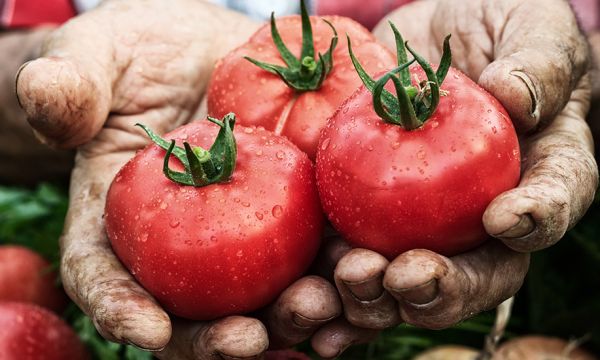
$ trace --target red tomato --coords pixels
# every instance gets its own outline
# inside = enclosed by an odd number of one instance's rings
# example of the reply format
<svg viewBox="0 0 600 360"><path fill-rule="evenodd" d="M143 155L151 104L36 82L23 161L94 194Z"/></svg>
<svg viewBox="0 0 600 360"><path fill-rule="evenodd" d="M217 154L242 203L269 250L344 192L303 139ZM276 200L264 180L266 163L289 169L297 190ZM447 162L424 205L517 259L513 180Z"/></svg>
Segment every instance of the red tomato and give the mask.
<svg viewBox="0 0 600 360"><path fill-rule="evenodd" d="M167 179L161 172L165 151L155 145L147 147L126 164L117 175L108 192L106 207L106 230L116 254L141 284L169 311L176 315L192 319L206 320L253 311L271 302L291 283L301 276L316 254L324 221L314 177L314 168L308 157L286 139L259 128L236 127L234 132L237 142L237 163L231 181L201 187L181 186ZM219 127L202 120L182 127L165 136L180 142L184 139L193 145L209 148ZM181 163L171 158L171 168L181 169Z"/></svg>
<svg viewBox="0 0 600 360"><path fill-rule="evenodd" d="M29 249L21 246L9 245L0 246L0 301L12 301L33 303L56 312L61 312L65 307L67 303L67 299L63 291L56 283L57 277L57 273L51 270L51 264L36 253Z"/></svg>
<svg viewBox="0 0 600 360"><path fill-rule="evenodd" d="M32 304L13 302L0 302L0 359L5 360L83 360L88 358L85 348L75 333L69 328L67 324L54 314L47 310Z"/></svg>
<svg viewBox="0 0 600 360"><path fill-rule="evenodd" d="M488 204L499 194L518 185L520 165L518 140L510 119L499 102L461 72L451 68L441 87L449 93L441 98L437 109L421 128L411 131L385 122L373 111L372 93L363 87L343 104L324 129L317 157L317 179L323 206L333 224L354 246L367 248L379 252L390 259L410 249L423 248L447 255L460 253L476 246L486 239L486 234L482 222L482 215ZM421 79L426 78L421 68L411 71ZM393 94L393 87L387 86Z"/></svg>
<svg viewBox="0 0 600 360"><path fill-rule="evenodd" d="M342 38L333 52L333 68L326 78L319 90L298 92L290 88L277 76L264 70L244 59L244 55L268 63L285 65L273 41L269 24L265 25L254 34L247 43L239 47L217 63L208 88L208 115L220 118L230 112L235 112L241 125L263 126L268 130L287 137L314 160L320 132L326 121L335 111L342 102L360 86L361 81L353 70L344 34L349 36L355 46L355 53L369 72L378 72L395 66L394 57L384 46L378 43L369 31L351 19L333 16L322 18L330 21ZM289 16L277 20L277 26L284 42L296 57L300 54L302 39L301 20L300 16ZM312 17L311 21L314 38L315 52L324 54L329 47L333 34L332 30L322 19Z"/></svg>

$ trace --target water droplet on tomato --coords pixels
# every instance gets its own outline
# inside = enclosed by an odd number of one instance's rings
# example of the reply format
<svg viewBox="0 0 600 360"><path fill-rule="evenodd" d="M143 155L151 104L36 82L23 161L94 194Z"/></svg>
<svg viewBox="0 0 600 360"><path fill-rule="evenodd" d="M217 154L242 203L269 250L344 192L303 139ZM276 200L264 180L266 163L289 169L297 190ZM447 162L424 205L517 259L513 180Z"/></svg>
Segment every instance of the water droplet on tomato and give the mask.
<svg viewBox="0 0 600 360"><path fill-rule="evenodd" d="M392 149L398 149L400 146L401 145L400 142L397 141L395 142L391 145Z"/></svg>
<svg viewBox="0 0 600 360"><path fill-rule="evenodd" d="M257 156L261 156L263 153L262 149L258 149L255 153Z"/></svg>
<svg viewBox="0 0 600 360"><path fill-rule="evenodd" d="M169 205L165 202L162 202L159 207L161 208L159 209L165 210L168 206Z"/></svg>
<svg viewBox="0 0 600 360"><path fill-rule="evenodd" d="M285 155L283 151L278 151L276 154L277 159L282 160L285 158Z"/></svg>
<svg viewBox="0 0 600 360"><path fill-rule="evenodd" d="M258 220L262 220L263 218L263 214L259 212L255 212L255 215Z"/></svg>
<svg viewBox="0 0 600 360"><path fill-rule="evenodd" d="M323 150L323 151L327 149L329 145L330 141L330 138L325 138L327 139L324 139L321 145L321 150Z"/></svg>
<svg viewBox="0 0 600 360"><path fill-rule="evenodd" d="M283 214L283 210L282 206L279 205L275 205L272 209L272 215L276 218L278 218Z"/></svg>
<svg viewBox="0 0 600 360"><path fill-rule="evenodd" d="M419 150L417 153L417 158L421 160L423 160L424 159L426 155L424 150Z"/></svg>
<svg viewBox="0 0 600 360"><path fill-rule="evenodd" d="M248 202L241 202L241 205L245 207L249 207L250 205L250 203Z"/></svg>
<svg viewBox="0 0 600 360"><path fill-rule="evenodd" d="M146 242L148 238L148 233L143 233L139 236L138 241L142 242Z"/></svg>
<svg viewBox="0 0 600 360"><path fill-rule="evenodd" d="M244 251L241 250L237 251L236 255L237 257L241 257L243 256L243 252Z"/></svg>
<svg viewBox="0 0 600 360"><path fill-rule="evenodd" d="M169 223L170 227L175 228L177 228L180 224L180 222L176 220L174 220Z"/></svg>
<svg viewBox="0 0 600 360"><path fill-rule="evenodd" d="M244 132L248 134L250 134L254 132L254 129L250 127L246 127L245 129L244 127Z"/></svg>

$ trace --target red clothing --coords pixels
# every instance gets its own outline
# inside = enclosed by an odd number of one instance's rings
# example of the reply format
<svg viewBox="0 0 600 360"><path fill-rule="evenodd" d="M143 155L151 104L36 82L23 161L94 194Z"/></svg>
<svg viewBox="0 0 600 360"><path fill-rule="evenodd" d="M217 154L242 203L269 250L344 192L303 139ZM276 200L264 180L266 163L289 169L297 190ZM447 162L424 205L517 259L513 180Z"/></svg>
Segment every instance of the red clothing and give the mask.
<svg viewBox="0 0 600 360"><path fill-rule="evenodd" d="M15 28L32 27L45 24L61 24L77 14L71 0L0 0L0 27L7 28Z"/></svg>

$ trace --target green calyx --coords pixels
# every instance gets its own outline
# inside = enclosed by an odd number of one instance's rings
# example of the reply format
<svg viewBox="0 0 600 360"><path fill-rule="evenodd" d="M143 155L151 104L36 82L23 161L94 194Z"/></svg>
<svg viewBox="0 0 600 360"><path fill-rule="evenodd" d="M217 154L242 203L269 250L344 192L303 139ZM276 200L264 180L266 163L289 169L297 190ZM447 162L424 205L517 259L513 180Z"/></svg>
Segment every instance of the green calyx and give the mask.
<svg viewBox="0 0 600 360"><path fill-rule="evenodd" d="M318 90L333 67L333 51L337 45L338 37L336 30L331 23L323 19L331 28L334 34L328 50L325 54L318 54L315 58L315 53L312 29L307 9L303 0L301 0L302 46L300 58L296 58L285 45L277 29L274 13L271 14L271 32L273 40L281 56L287 67L266 63L247 57L244 58L261 68L269 72L277 75L290 87L299 92Z"/></svg>
<svg viewBox="0 0 600 360"><path fill-rule="evenodd" d="M438 68L435 72L429 63L405 42L394 24L390 22L395 38L396 43L398 67L393 69L376 81L368 75L355 56L352 50L350 38L348 38L348 45L351 59L356 70L363 83L373 95L373 104L375 112L386 122L402 126L405 130L413 130L421 127L434 112L439 102L440 95L444 94L440 87L448 72L451 62L451 52L449 44L450 34L445 39L443 45L443 53ZM427 79L419 82L416 86L412 86L409 66L416 61L425 72ZM385 84L392 79L396 94L394 95L384 89ZM406 50L411 53L413 59L409 61Z"/></svg>
<svg viewBox="0 0 600 360"><path fill-rule="evenodd" d="M210 150L206 150L200 147L195 146L191 146L188 142L184 142L184 148L175 145L175 140L167 141L157 135L147 127L139 123L135 125L141 127L155 144L166 150L163 166L163 172L168 179L182 185L186 185L200 187L229 180L235 168L237 152L236 142L233 134L233 130L235 122L235 116L232 112L224 117L222 121L211 117L206 118L217 125L221 128ZM181 172L174 171L169 168L169 159L172 154L183 164L185 171Z"/></svg>

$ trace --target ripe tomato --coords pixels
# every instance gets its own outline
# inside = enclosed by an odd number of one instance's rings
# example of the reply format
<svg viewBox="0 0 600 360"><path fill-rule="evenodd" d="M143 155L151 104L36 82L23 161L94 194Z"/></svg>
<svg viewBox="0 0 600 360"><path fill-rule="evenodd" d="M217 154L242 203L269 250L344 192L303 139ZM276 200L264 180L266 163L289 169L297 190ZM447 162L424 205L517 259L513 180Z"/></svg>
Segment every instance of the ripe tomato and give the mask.
<svg viewBox="0 0 600 360"><path fill-rule="evenodd" d="M65 307L67 303L67 299L62 289L56 284L57 276L56 271L51 271L51 264L36 253L29 249L21 246L9 245L4 245L0 247L0 301L12 301L33 303L56 312L61 312Z"/></svg>
<svg viewBox="0 0 600 360"><path fill-rule="evenodd" d="M0 359L5 360L83 360L88 358L85 348L75 333L59 317L47 310L32 304L13 302L0 302L0 350Z"/></svg>
<svg viewBox="0 0 600 360"><path fill-rule="evenodd" d="M360 85L360 79L352 69L352 64L348 54L348 49L345 41L341 41L333 50L333 66L320 87L314 90L297 91L290 87L276 75L262 69L244 58L249 57L261 61L283 66L285 63L274 42L269 26L265 25L252 36L249 41L232 52L218 62L212 76L208 89L208 114L219 118L230 112L236 113L242 126L262 126L271 131L287 137L314 160L320 131L328 119L343 101L353 93ZM394 66L395 61L390 51L376 41L369 31L351 19L342 17L332 16L321 19L314 17L307 21L313 27L315 54L309 58L318 61L317 53L326 53L334 34L331 28L323 19L328 20L340 34L347 34L357 46L356 54L363 62L367 71L378 72ZM283 41L289 48L291 54L301 55L302 60L306 58L305 52L301 51L303 36L301 16L292 16L279 19L275 23ZM313 45L313 36L308 41ZM298 74L293 72L292 78Z"/></svg>
<svg viewBox="0 0 600 360"><path fill-rule="evenodd" d="M390 259L410 249L424 248L446 255L457 254L480 244L487 237L482 223L482 216L488 204L499 194L517 185L519 179L520 163L518 140L509 117L499 102L458 70L450 68L441 88L448 93L439 98L439 104L423 125L408 131L400 125L384 121L374 110L374 96L366 87L362 87L341 107L324 128L317 156L317 179L323 206L334 227L343 234L352 245L377 251ZM415 76L421 79L429 78L421 68L412 68L412 77L406 72L407 88L414 90L420 87L414 81ZM421 103L413 109L424 109L425 103ZM449 66L449 57L442 60ZM393 106L385 106L390 113Z"/></svg>
<svg viewBox="0 0 600 360"><path fill-rule="evenodd" d="M154 144L140 152L119 171L108 192L106 206L106 230L116 254L141 284L172 314L192 319L205 320L256 310L272 301L307 269L316 254L324 221L316 187L313 165L306 155L286 139L259 128L236 126L237 158L231 180L201 187L183 186L169 180L161 173L165 151ZM186 125L168 134L167 138L207 148L215 137L218 127L204 120ZM171 168L182 168L180 161L170 159Z"/></svg>

